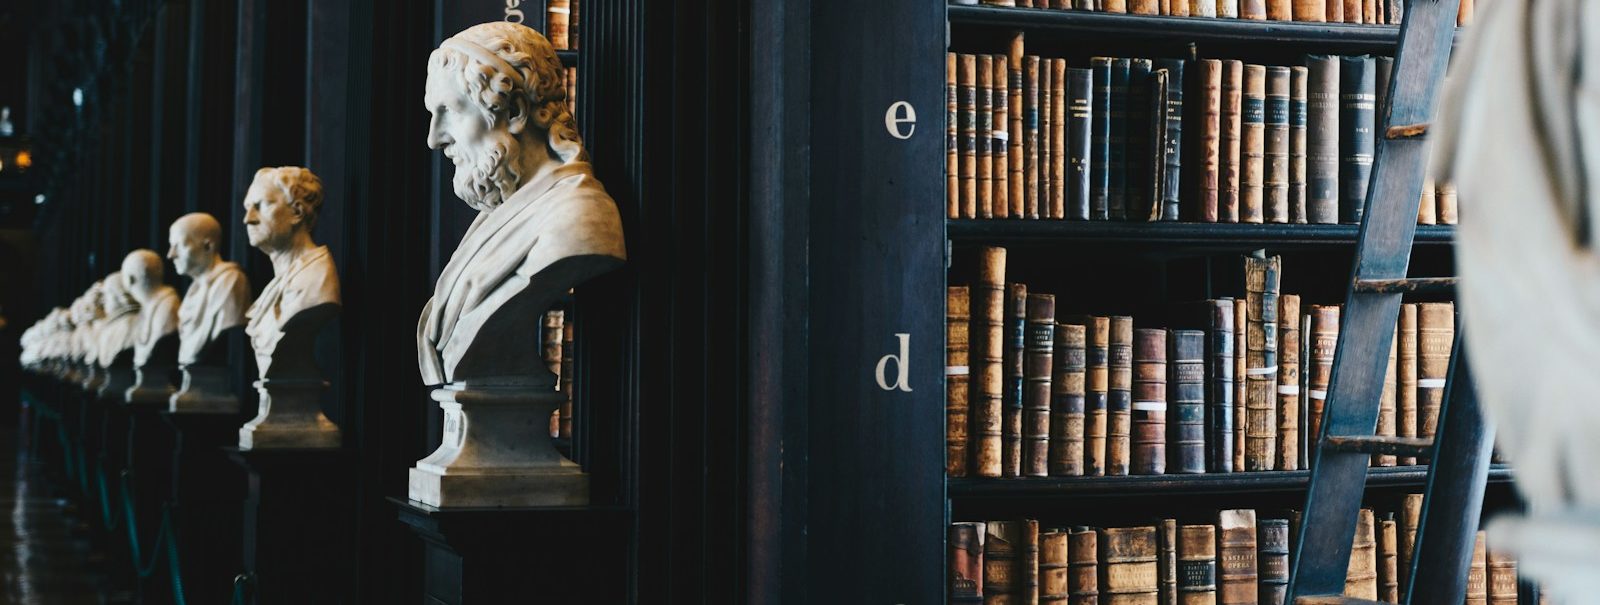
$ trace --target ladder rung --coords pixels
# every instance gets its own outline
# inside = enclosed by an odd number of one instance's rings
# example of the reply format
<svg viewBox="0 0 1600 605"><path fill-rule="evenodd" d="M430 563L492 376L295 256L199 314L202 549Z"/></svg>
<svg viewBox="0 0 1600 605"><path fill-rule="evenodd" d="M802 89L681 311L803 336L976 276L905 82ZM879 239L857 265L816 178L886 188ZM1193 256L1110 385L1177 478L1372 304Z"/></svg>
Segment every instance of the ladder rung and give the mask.
<svg viewBox="0 0 1600 605"><path fill-rule="evenodd" d="M1324 447L1328 450L1338 452L1405 456L1430 456L1434 440L1427 438L1384 436L1326 436L1324 440Z"/></svg>
<svg viewBox="0 0 1600 605"><path fill-rule="evenodd" d="M1297 597L1294 601L1295 605L1384 605L1382 602L1340 595L1317 595Z"/></svg>
<svg viewBox="0 0 1600 605"><path fill-rule="evenodd" d="M1416 124L1393 126L1389 127L1384 134L1386 138L1392 140L1423 137L1426 133L1428 126L1427 122L1426 123Z"/></svg>
<svg viewBox="0 0 1600 605"><path fill-rule="evenodd" d="M1458 279L1454 277L1433 277L1429 278L1377 279L1364 280L1359 279L1354 282L1354 291L1365 293L1422 293L1448 291L1456 286Z"/></svg>

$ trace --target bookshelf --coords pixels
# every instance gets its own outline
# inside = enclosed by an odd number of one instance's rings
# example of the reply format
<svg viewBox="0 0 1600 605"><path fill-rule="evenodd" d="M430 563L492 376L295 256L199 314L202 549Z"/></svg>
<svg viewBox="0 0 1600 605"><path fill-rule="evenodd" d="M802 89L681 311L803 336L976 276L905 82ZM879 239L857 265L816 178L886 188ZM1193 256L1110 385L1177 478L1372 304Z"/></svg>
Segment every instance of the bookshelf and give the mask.
<svg viewBox="0 0 1600 605"><path fill-rule="evenodd" d="M992 30L1014 31L1019 30L1032 34L1067 35L1085 41L1122 39L1190 43L1235 43L1256 46L1264 45L1313 46L1321 51L1338 53L1392 51L1398 43L1399 26L1279 21L1258 21L1229 18L1177 17L1122 14L1071 10L1016 8L974 5L949 5L948 16L953 36L958 38L965 33Z"/></svg>
<svg viewBox="0 0 1600 605"><path fill-rule="evenodd" d="M1359 230L1359 225L1263 224L1246 224L1155 222L976 219L947 221L947 236L953 243L1006 245L1049 244L1122 244L1155 247L1196 247L1214 251L1249 250L1261 248L1288 249L1354 247ZM1454 226L1418 226L1415 241L1416 246L1448 247L1454 236Z"/></svg>

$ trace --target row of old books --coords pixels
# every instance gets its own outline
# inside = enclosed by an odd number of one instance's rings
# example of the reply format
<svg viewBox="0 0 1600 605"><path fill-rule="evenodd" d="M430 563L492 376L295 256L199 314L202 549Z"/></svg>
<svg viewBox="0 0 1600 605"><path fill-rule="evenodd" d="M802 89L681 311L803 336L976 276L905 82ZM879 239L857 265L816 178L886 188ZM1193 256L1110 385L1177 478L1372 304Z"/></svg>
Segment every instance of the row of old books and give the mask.
<svg viewBox="0 0 1600 605"><path fill-rule="evenodd" d="M574 323L568 319L565 310L556 309L545 312L541 334L541 352L547 368L557 379L557 388L566 398L551 416L548 432L552 438L570 439L573 431L573 378L573 349L575 338Z"/></svg>
<svg viewBox="0 0 1600 605"><path fill-rule="evenodd" d="M1291 510L1279 518L1259 518L1253 509L1219 510L1213 523L1187 524L1172 518L1130 527L1095 528L1084 526L1042 527L1036 519L954 523L948 528L948 591L950 603L1014 603L1238 605L1283 605L1291 567L1291 536L1298 531L1299 513ZM1401 510L1378 514L1372 509L1360 510L1346 577L1345 596L1400 604L1404 576L1409 570L1421 509L1422 494L1407 496ZM1517 561L1502 553L1486 549L1485 533L1479 531L1467 580L1466 605L1514 605L1519 602Z"/></svg>
<svg viewBox="0 0 1600 605"><path fill-rule="evenodd" d="M1339 305L1310 305L1303 311L1298 295L1280 295L1281 259L1258 254L1245 257L1243 296L1182 304L1177 328L1138 326L1133 316L1057 314L1058 297L1006 279L1006 248L977 247L976 280L947 288L947 475L953 477L1022 477L1180 474L1307 469L1318 432L1339 336ZM1431 437L1436 426L1453 344L1454 308L1449 302L1404 304L1397 326L1379 410L1378 435ZM1375 455L1374 465L1416 464L1416 459Z"/></svg>
<svg viewBox="0 0 1600 605"><path fill-rule="evenodd" d="M981 4L993 6L1092 11L1146 15L1235 18L1258 20L1324 22L1360 24L1399 24L1403 16L1405 3L1401 0L982 0ZM1464 25L1470 20L1473 10L1473 0L1461 0L1457 25ZM977 5L980 0L952 0L956 4Z"/></svg>
<svg viewBox="0 0 1600 605"><path fill-rule="evenodd" d="M1023 34L1015 34L1005 54L946 53L946 142L947 218L1106 220L1324 224L1360 222L1372 169L1376 140L1393 65L1392 57L1308 55L1301 65L1255 65L1237 61L1093 57L1082 67L1069 66L1066 59L1025 55ZM1430 187L1420 201L1419 223L1455 223L1454 186Z"/></svg>
<svg viewBox="0 0 1600 605"><path fill-rule="evenodd" d="M580 13L580 0L546 0L546 36L555 50L578 50L578 21Z"/></svg>

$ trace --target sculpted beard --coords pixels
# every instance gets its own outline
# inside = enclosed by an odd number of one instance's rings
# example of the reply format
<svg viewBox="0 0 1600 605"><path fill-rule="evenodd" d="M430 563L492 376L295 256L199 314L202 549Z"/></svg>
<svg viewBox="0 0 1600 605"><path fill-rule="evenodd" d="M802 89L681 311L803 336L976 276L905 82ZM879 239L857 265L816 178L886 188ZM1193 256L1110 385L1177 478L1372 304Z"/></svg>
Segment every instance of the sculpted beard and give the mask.
<svg viewBox="0 0 1600 605"><path fill-rule="evenodd" d="M453 146L458 156L454 158L456 167L453 183L454 193L476 211L489 211L495 209L518 188L520 177L515 171L514 163L507 160L519 151L520 143L516 138L504 129L494 129L482 135L487 139L484 145L476 147L481 153L463 146Z"/></svg>

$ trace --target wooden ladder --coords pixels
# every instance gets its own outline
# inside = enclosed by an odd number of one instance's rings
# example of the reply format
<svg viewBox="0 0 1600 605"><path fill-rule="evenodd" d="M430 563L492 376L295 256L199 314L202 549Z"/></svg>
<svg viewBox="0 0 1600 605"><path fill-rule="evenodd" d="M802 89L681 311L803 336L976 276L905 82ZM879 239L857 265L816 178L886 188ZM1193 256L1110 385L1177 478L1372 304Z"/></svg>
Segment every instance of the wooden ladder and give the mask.
<svg viewBox="0 0 1600 605"><path fill-rule="evenodd" d="M1430 460L1424 504L1402 602L1420 605L1459 605L1463 600L1487 476L1493 436L1482 415L1461 355L1461 330L1457 329L1445 395L1433 439L1375 436L1379 405L1395 326L1403 293L1449 290L1455 278L1406 278L1427 156L1426 133L1436 107L1453 40L1458 6L1455 0L1409 0L1400 30L1400 39L1384 114L1355 257L1320 434L1316 438L1302 531L1298 536L1288 590L1289 601L1298 605L1371 603L1363 599L1343 596L1350 554L1372 454L1416 456Z"/></svg>

